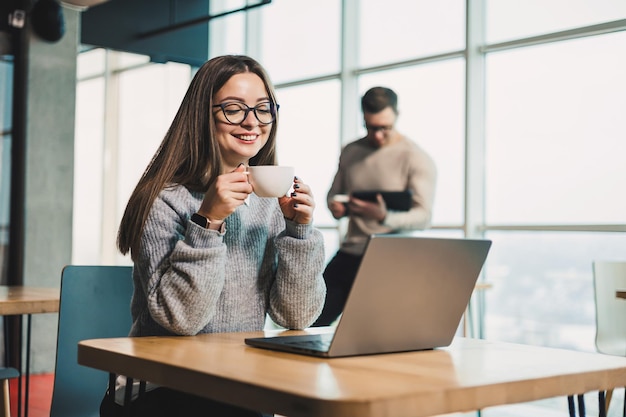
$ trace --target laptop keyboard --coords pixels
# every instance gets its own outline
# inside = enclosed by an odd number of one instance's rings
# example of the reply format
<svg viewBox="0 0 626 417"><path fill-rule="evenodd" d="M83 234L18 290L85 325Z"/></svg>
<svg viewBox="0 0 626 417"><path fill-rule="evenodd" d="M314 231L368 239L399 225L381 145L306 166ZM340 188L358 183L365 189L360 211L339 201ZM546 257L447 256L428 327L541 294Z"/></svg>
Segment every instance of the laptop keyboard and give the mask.
<svg viewBox="0 0 626 417"><path fill-rule="evenodd" d="M317 339L305 340L291 340L288 342L290 345L312 350L325 352L329 349L332 339L333 338L315 338Z"/></svg>

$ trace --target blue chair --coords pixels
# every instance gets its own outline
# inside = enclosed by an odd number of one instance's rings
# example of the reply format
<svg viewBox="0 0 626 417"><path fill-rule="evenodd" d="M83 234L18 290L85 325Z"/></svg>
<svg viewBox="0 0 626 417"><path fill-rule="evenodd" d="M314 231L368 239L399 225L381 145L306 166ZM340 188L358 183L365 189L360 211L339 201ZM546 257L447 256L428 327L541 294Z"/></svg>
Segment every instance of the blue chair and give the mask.
<svg viewBox="0 0 626 417"><path fill-rule="evenodd" d="M99 417L100 404L108 386L109 373L82 366L77 363L77 346L79 341L87 339L117 337L127 336L131 326L130 303L133 291L132 268L128 266L79 266L69 265L62 270L55 373L50 417Z"/></svg>
<svg viewBox="0 0 626 417"><path fill-rule="evenodd" d="M9 379L15 378L19 377L19 372L17 369L9 367L0 367L0 380L2 384L2 395L0 395L0 416L5 417L10 417L10 406Z"/></svg>

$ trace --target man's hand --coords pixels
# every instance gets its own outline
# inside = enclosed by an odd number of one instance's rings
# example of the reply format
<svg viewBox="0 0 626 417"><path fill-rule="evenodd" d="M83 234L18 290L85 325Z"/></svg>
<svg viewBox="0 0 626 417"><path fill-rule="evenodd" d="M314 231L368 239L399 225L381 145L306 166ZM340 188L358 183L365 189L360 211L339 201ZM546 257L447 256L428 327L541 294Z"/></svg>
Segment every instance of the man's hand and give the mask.
<svg viewBox="0 0 626 417"><path fill-rule="evenodd" d="M374 219L379 222L383 222L387 214L387 208L381 194L376 194L377 201L373 202L368 201L356 198L351 196L348 204L348 208L351 215Z"/></svg>
<svg viewBox="0 0 626 417"><path fill-rule="evenodd" d="M339 219L345 216L347 213L346 205L344 203L337 201L332 201L328 206L331 213L335 219Z"/></svg>

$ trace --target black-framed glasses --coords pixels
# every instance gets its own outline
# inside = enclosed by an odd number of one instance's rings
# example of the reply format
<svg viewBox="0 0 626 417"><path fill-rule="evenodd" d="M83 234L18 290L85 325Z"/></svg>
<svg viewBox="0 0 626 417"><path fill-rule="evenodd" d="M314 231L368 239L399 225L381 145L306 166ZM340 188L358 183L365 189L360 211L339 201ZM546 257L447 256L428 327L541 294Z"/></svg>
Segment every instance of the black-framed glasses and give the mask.
<svg viewBox="0 0 626 417"><path fill-rule="evenodd" d="M236 102L230 102L213 105L213 108L221 108L223 115L230 124L239 125L247 118L250 111L253 111L256 118L260 123L265 125L273 123L280 105L269 102L261 103L254 107L250 107L244 103Z"/></svg>
<svg viewBox="0 0 626 417"><path fill-rule="evenodd" d="M392 130L393 130L394 126L392 125L381 126L367 125L366 123L365 127L367 131L375 134L381 131L384 135Z"/></svg>

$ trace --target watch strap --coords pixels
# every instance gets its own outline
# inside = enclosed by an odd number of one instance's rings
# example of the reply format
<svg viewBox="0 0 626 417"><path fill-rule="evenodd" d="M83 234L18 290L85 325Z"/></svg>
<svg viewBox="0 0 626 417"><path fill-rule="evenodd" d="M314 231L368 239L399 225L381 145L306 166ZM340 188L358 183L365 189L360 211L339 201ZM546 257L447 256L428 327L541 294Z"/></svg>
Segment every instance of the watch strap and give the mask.
<svg viewBox="0 0 626 417"><path fill-rule="evenodd" d="M200 226L206 229L210 229L211 220L203 216L198 213L193 213L190 220ZM225 233L225 221L220 221L222 222L215 222L213 223L220 226L216 229L212 229L217 231L220 233Z"/></svg>

